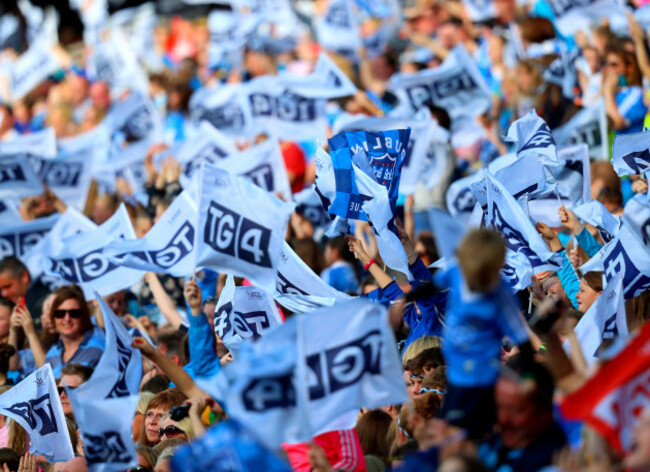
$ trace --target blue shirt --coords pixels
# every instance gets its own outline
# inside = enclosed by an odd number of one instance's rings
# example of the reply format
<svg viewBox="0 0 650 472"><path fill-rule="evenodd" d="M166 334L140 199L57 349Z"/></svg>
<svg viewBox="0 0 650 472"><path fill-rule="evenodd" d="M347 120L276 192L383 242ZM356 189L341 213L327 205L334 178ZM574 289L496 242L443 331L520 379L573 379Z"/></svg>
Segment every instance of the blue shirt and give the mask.
<svg viewBox="0 0 650 472"><path fill-rule="evenodd" d="M85 332L81 343L75 353L67 362L63 363L63 358L64 348L62 340L59 339L47 352L45 362L50 363L55 379L61 375L61 369L69 363L75 363L95 368L103 352L105 345L105 332L100 328L94 328Z"/></svg>
<svg viewBox="0 0 650 472"><path fill-rule="evenodd" d="M359 284L353 267L344 261L337 261L321 273L321 277L327 284L340 291L347 292L358 293L359 289Z"/></svg>
<svg viewBox="0 0 650 472"><path fill-rule="evenodd" d="M647 107L644 102L644 96L642 87L637 86L623 87L616 95L616 102L620 114L625 119L626 127L616 131L616 134L625 134L643 131L644 118L647 112Z"/></svg>
<svg viewBox="0 0 650 472"><path fill-rule="evenodd" d="M444 342L442 348L447 364L447 376L451 385L463 387L485 387L495 384L499 374L498 367L500 363L502 337L508 336L516 346L528 341L528 334L518 306L514 298L503 281L494 292L484 294L472 293L466 286L459 266L453 265L446 270L435 275L435 283L449 288L447 308L443 333Z"/></svg>

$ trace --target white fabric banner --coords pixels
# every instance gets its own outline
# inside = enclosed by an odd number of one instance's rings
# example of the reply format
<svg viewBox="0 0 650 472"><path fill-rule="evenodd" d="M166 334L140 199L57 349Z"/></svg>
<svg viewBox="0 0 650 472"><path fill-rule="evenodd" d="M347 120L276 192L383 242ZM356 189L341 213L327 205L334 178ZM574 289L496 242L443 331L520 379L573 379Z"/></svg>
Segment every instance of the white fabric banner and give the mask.
<svg viewBox="0 0 650 472"><path fill-rule="evenodd" d="M210 40L208 52L209 58L208 65L212 68L222 67L227 68L237 68L242 66L244 51L246 44L262 20L258 15L252 14L242 15L236 10L223 10L217 9L210 12L208 16L208 28L210 35Z"/></svg>
<svg viewBox="0 0 650 472"><path fill-rule="evenodd" d="M83 210L86 203L87 196L90 186L92 174L92 162L88 155L83 151L76 154L65 157L59 157L55 159L49 159L31 158L30 161L41 182L48 187L67 205L75 208L79 210Z"/></svg>
<svg viewBox="0 0 650 472"><path fill-rule="evenodd" d="M614 215L601 203L596 200L590 200L585 203L573 209L576 216L590 224L596 228L605 243L611 241L617 234L621 226L621 218Z"/></svg>
<svg viewBox="0 0 650 472"><path fill-rule="evenodd" d="M313 98L323 98L330 99L354 95L358 90L354 84L332 60L326 53L321 52L313 70L309 75L302 77L297 77L287 74L282 76L283 81L296 93L303 96Z"/></svg>
<svg viewBox="0 0 650 472"><path fill-rule="evenodd" d="M4 156L0 155L0 199L4 200L14 198L18 199L31 196L40 195L44 194L44 188L40 180L29 161L20 155L14 155Z"/></svg>
<svg viewBox="0 0 650 472"><path fill-rule="evenodd" d="M612 18L623 14L623 10L618 2L614 0L549 0L548 3L554 13L555 17L554 24L564 36L573 36L574 33L581 30L586 33L590 32L591 24L605 18Z"/></svg>
<svg viewBox="0 0 650 472"><path fill-rule="evenodd" d="M619 176L641 174L650 171L650 131L643 131L643 132L620 135L615 136L612 148L612 165Z"/></svg>
<svg viewBox="0 0 650 472"><path fill-rule="evenodd" d="M108 244L104 250L104 254L114 263L129 268L158 273L170 274L176 277L183 277L191 275L195 265L196 252L194 247L198 217L198 211L195 203L186 190L177 197L145 236L140 239L118 239Z"/></svg>
<svg viewBox="0 0 650 472"><path fill-rule="evenodd" d="M552 134L557 145L562 147L582 143L588 145L590 157L594 159L608 159L608 138L606 116L604 110L604 102L600 100L596 103L584 108L571 118L568 122L561 126L552 130Z"/></svg>
<svg viewBox="0 0 650 472"><path fill-rule="evenodd" d="M423 105L431 103L446 109L450 115L452 119L462 116L477 116L485 112L491 104L489 90L473 59L461 44L453 49L451 53L439 67L422 71L415 74L396 74L390 80L391 87L397 92L400 99L410 104L414 111Z"/></svg>
<svg viewBox="0 0 650 472"><path fill-rule="evenodd" d="M60 67L56 56L53 52L54 43L48 39L39 35L39 38L19 57L13 62L10 68L10 79L11 97L13 101L20 100Z"/></svg>
<svg viewBox="0 0 650 472"><path fill-rule="evenodd" d="M15 386L0 396L0 414L7 416L18 423L27 433L31 442L30 453L38 455L42 455L50 462L65 462L75 457L61 403L50 364L46 363L43 367L38 369Z"/></svg>
<svg viewBox="0 0 650 472"><path fill-rule="evenodd" d="M314 22L319 44L324 48L343 55L355 54L357 50L361 45L361 38L357 21L352 6L353 0L331 0L328 5L328 8L323 17L316 18Z"/></svg>
<svg viewBox="0 0 650 472"><path fill-rule="evenodd" d="M494 18L496 14L493 3L489 0L462 0L462 3L465 7L470 18L474 22L482 22L489 19Z"/></svg>
<svg viewBox="0 0 650 472"><path fill-rule="evenodd" d="M58 220L60 215L56 214L45 218L40 218L32 221L11 226L3 226L0 230L0 259L9 256L14 256L21 259L46 236Z"/></svg>
<svg viewBox="0 0 650 472"><path fill-rule="evenodd" d="M636 234L638 240L642 242L650 252L650 195L646 194L636 194L625 206L623 220L630 231Z"/></svg>
<svg viewBox="0 0 650 472"><path fill-rule="evenodd" d="M283 202L276 197L246 180L209 164L204 164L201 171L202 179L200 188L199 219L196 247L197 251L197 266L228 272L236 276L247 277L257 286L269 292L274 290L279 256L289 218L296 204Z"/></svg>
<svg viewBox="0 0 650 472"><path fill-rule="evenodd" d="M132 92L126 99L113 103L112 107L106 119L112 131L113 140L119 145L123 145L124 142L132 143L149 138L155 139L160 137L162 126L161 119L147 95L140 92Z"/></svg>
<svg viewBox="0 0 650 472"><path fill-rule="evenodd" d="M204 87L196 91L190 99L190 112L193 122L198 123L205 121L228 136L247 137L255 135L249 106L242 85L226 84L215 87Z"/></svg>
<svg viewBox="0 0 650 472"><path fill-rule="evenodd" d="M55 158L57 154L57 142L53 128L48 127L40 131L23 135L19 135L8 141L0 142L0 155L11 155L34 156L42 158Z"/></svg>
<svg viewBox="0 0 650 472"><path fill-rule="evenodd" d="M507 137L516 144L516 153L519 158L529 154L537 156L545 166L553 168L559 164L556 148L556 145L550 130L546 122L536 114L535 110L531 110L529 113L512 123L508 131Z"/></svg>
<svg viewBox="0 0 650 472"><path fill-rule="evenodd" d="M104 296L135 284L143 276L140 271L120 266L111 262L104 252L104 248L111 242L119 238L135 239L135 234L125 207L123 203L114 215L98 228L68 237L63 241L63 248L58 254L48 257L49 266L46 271L49 275L57 276L67 282L80 285L87 299L93 299L95 290Z"/></svg>

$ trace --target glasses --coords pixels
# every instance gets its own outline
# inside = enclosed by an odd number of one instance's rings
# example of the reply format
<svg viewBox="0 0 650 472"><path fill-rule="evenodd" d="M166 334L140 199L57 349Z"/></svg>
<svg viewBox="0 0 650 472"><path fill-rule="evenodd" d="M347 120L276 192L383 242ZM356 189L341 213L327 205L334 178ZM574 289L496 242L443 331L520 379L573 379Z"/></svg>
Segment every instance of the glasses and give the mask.
<svg viewBox="0 0 650 472"><path fill-rule="evenodd" d="M184 431L173 425L170 425L165 428L159 428L158 432L160 440L163 436L166 436L167 438L171 438L181 434L186 434Z"/></svg>
<svg viewBox="0 0 650 472"><path fill-rule="evenodd" d="M151 469L143 466L141 465L139 465L135 468L129 469L129 471L127 472L151 472Z"/></svg>
<svg viewBox="0 0 650 472"><path fill-rule="evenodd" d="M75 319L79 319L82 315L82 310L80 309L69 309L67 310L55 310L53 313L53 317L57 319L62 319L68 314L71 318Z"/></svg>
<svg viewBox="0 0 650 472"><path fill-rule="evenodd" d="M62 386L57 386L57 389L59 396L63 393L65 393L65 388ZM78 387L74 387L68 386L68 389L73 390L77 388Z"/></svg>

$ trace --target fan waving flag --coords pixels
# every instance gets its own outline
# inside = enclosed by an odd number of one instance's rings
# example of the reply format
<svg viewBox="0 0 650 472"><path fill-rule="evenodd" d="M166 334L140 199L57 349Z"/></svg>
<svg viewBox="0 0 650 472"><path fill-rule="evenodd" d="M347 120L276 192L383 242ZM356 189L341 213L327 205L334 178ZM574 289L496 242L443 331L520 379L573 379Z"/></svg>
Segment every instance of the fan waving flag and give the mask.
<svg viewBox="0 0 650 472"><path fill-rule="evenodd" d="M43 455L50 462L64 462L70 460L75 456L72 446L60 398L50 364L46 362L44 366L34 372L17 385L0 396L0 414L7 416L24 428L31 442L30 449L31 454Z"/></svg>
<svg viewBox="0 0 650 472"><path fill-rule="evenodd" d="M209 164L203 164L200 190L199 221L196 237L197 266L228 272L236 276L247 277L257 286L271 293L275 288L278 260L290 215L295 207L295 203L287 203L253 184L244 178L236 176Z"/></svg>
<svg viewBox="0 0 650 472"><path fill-rule="evenodd" d="M643 132L617 135L614 139L612 147L612 165L619 176L630 175L643 174L650 171L650 132L644 130Z"/></svg>

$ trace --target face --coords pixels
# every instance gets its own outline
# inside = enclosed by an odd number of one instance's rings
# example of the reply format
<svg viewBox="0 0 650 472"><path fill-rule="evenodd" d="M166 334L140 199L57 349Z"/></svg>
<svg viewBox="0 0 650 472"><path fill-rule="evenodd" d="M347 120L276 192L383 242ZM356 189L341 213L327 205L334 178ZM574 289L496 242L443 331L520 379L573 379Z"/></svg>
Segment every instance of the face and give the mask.
<svg viewBox="0 0 650 472"><path fill-rule="evenodd" d="M56 295L51 294L46 297L43 303L41 315L41 322L44 330L51 334L55 334L55 329L53 319L51 313L52 304Z"/></svg>
<svg viewBox="0 0 650 472"><path fill-rule="evenodd" d="M82 378L77 375L63 375L58 385L62 387L64 385L75 388L80 386L83 382ZM73 411L68 397L64 389L60 394L61 403L63 408L64 415L69 415L73 413Z"/></svg>
<svg viewBox="0 0 650 472"><path fill-rule="evenodd" d="M152 408L148 409L145 415L145 433L148 441L155 444L159 442L158 429L162 426L162 422L163 418L167 415L168 411L167 409L159 408Z"/></svg>
<svg viewBox="0 0 650 472"><path fill-rule="evenodd" d="M581 280L576 298L578 302L578 310L584 313L588 310L598 297L601 292L597 292L590 287L584 280Z"/></svg>
<svg viewBox="0 0 650 472"><path fill-rule="evenodd" d="M541 422L540 411L533 402L526 398L519 385L511 380L500 378L496 385L495 396L498 422L504 446L511 449L521 449L533 443L545 429L550 419Z"/></svg>
<svg viewBox="0 0 650 472"><path fill-rule="evenodd" d="M205 303L203 307L203 310L206 315L208 323L209 324L212 331L214 331L214 314L216 306L216 303Z"/></svg>
<svg viewBox="0 0 650 472"><path fill-rule="evenodd" d="M103 110L107 109L110 105L110 92L107 85L101 82L98 82L93 84L90 88L89 93L91 99L94 105Z"/></svg>
<svg viewBox="0 0 650 472"><path fill-rule="evenodd" d="M146 217L138 217L135 222L135 228L134 228L137 238L143 238L148 232L152 226L152 222L150 218Z"/></svg>
<svg viewBox="0 0 650 472"><path fill-rule="evenodd" d="M114 313L119 316L126 314L126 291L119 291L104 297L104 300L109 306Z"/></svg>
<svg viewBox="0 0 650 472"><path fill-rule="evenodd" d="M456 457L452 457L445 460L441 465L438 470L438 472L464 472L467 470L462 460Z"/></svg>
<svg viewBox="0 0 650 472"><path fill-rule="evenodd" d="M613 74L617 76L623 75L625 71L625 66L621 57L617 54L608 53L606 57L605 67L607 74Z"/></svg>
<svg viewBox="0 0 650 472"><path fill-rule="evenodd" d="M8 271L0 273L0 295L14 302L17 302L18 298L26 295L29 285L29 276L27 272L23 272L22 276L16 277L12 277Z"/></svg>
<svg viewBox="0 0 650 472"><path fill-rule="evenodd" d="M83 335L83 327L81 318L72 318L69 312L59 319L55 318L54 319L55 330L59 335L72 338L76 338ZM77 300L73 299L69 299L61 303L55 311L78 310L81 308Z"/></svg>
<svg viewBox="0 0 650 472"><path fill-rule="evenodd" d="M0 339L8 336L10 328L10 323L11 311L8 307L0 306Z"/></svg>
<svg viewBox="0 0 650 472"><path fill-rule="evenodd" d="M650 410L645 409L640 416L636 427L633 433L633 440L631 449L624 461L625 469L639 471L645 471L650 470Z"/></svg>
<svg viewBox="0 0 650 472"><path fill-rule="evenodd" d="M560 282L558 282L551 285L547 288L546 295L549 297L564 298L565 294L564 290Z"/></svg>

